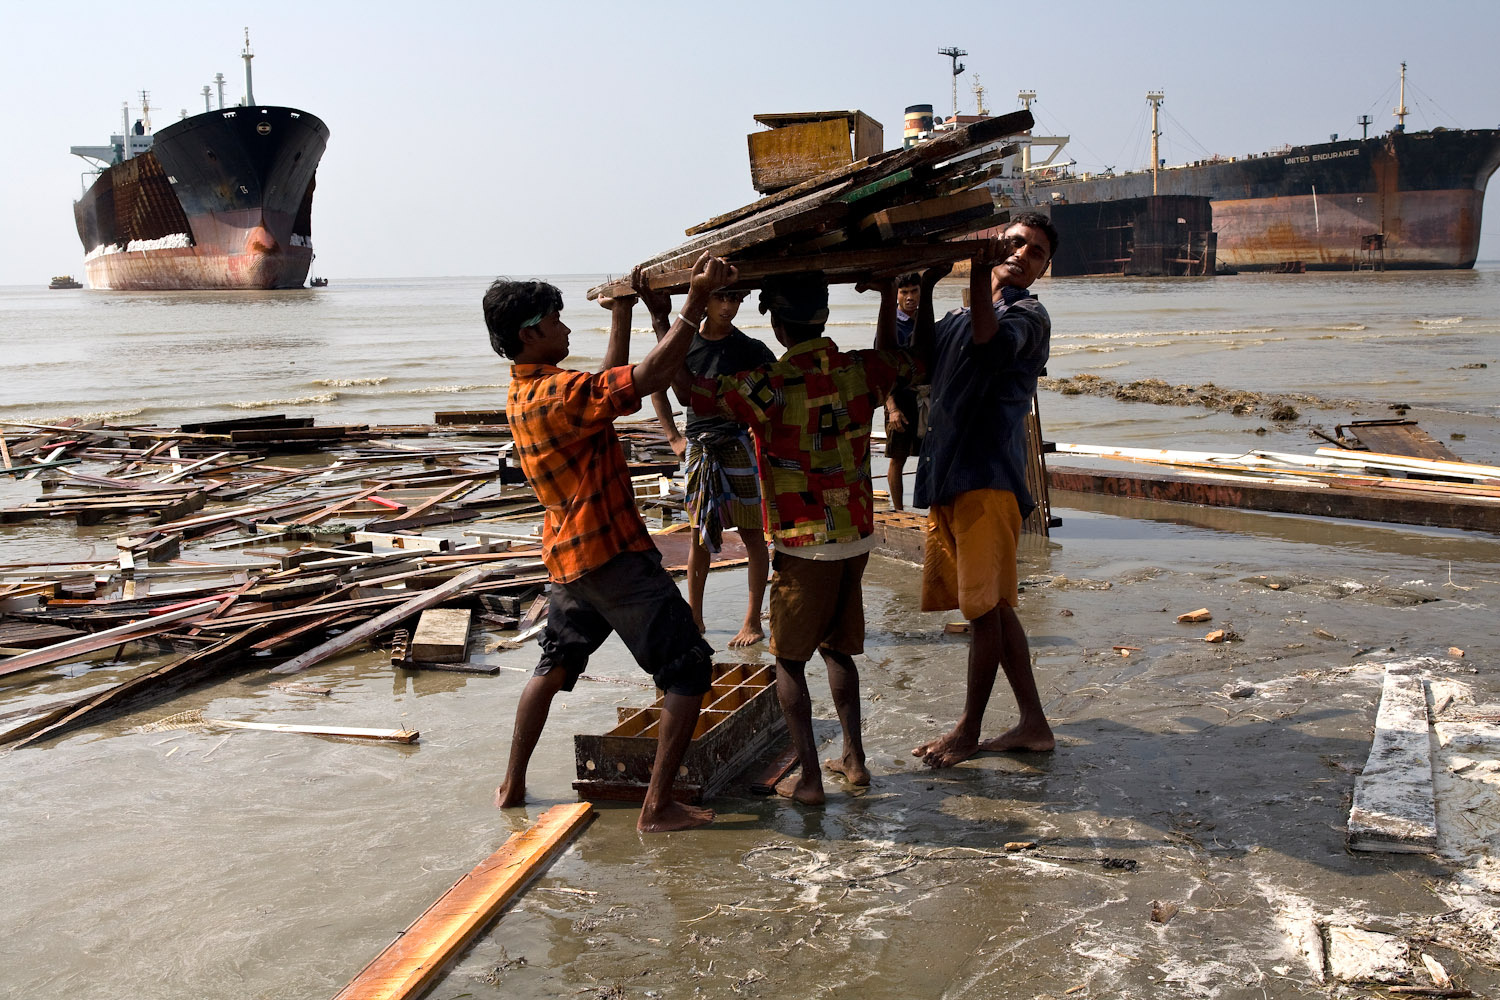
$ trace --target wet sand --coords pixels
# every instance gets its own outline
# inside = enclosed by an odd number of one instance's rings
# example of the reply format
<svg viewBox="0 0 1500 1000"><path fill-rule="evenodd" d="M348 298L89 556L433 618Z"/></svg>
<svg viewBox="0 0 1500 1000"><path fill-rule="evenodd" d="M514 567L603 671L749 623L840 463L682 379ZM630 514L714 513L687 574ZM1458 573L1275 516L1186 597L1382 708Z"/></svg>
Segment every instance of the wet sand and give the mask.
<svg viewBox="0 0 1500 1000"><path fill-rule="evenodd" d="M1384 660L1429 655L1431 677L1459 684L1459 709L1500 702L1490 659L1500 633L1500 539L1056 494L1062 529L1024 550L1022 607L1044 702L1060 740L1056 754L984 755L943 773L922 768L908 751L951 723L960 705L966 637L941 633L948 615L919 613L912 567L877 557L867 573L868 651L859 660L873 785L859 793L831 779L824 810L734 792L715 801L721 820L709 830L642 838L631 806L605 806L577 842L431 991L431 997L1322 997L1330 992L1295 944L1311 920L1391 932L1418 944L1481 995L1500 989L1500 953L1469 905L1493 906L1496 896L1463 895L1483 857L1458 833L1485 829L1485 811L1438 815L1449 856L1354 854L1343 847L1350 796L1369 749ZM315 667L300 679L334 688L331 697L289 694L255 671L135 716L2 759L0 843L9 902L0 925L1 996L257 998L332 995L448 886L549 805L573 799L572 733L607 729L619 704L645 704L649 691L587 682L559 700L530 774L531 806L498 813L491 806L524 673L505 669L496 677L394 673L378 650ZM129 728L191 707L228 719L420 728L419 746L371 745L261 732L129 733ZM724 650L743 609L743 570L711 576L708 611L719 659L765 659ZM838 732L822 671L810 669L819 737L831 756ZM612 638L590 670L630 682L644 678ZM1012 707L1003 689L992 704L987 733L1008 726ZM480 658L529 669L533 647ZM1201 639L1210 628L1232 628L1243 641L1211 646ZM1176 614L1208 606L1213 623L1181 626ZM25 693L8 677L0 711Z"/></svg>

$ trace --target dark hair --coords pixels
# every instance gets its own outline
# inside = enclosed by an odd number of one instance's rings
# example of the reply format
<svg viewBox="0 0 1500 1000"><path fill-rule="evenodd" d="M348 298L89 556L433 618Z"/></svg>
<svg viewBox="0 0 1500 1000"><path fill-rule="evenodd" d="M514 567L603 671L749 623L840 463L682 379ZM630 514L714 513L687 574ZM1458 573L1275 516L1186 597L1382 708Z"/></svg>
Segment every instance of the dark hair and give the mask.
<svg viewBox="0 0 1500 1000"><path fill-rule="evenodd" d="M1047 237L1051 246L1049 260L1056 255L1060 243L1058 231L1047 216L1033 212L1025 212L1011 219L1006 228L1021 225L1037 229L1043 232Z"/></svg>
<svg viewBox="0 0 1500 1000"><path fill-rule="evenodd" d="M791 322L778 319L773 316L773 328L778 325L792 344L799 344L825 335L826 322L812 323Z"/></svg>
<svg viewBox="0 0 1500 1000"><path fill-rule="evenodd" d="M896 280L896 287L899 288L916 286L920 287L922 283L922 277L919 272L911 271L900 275Z"/></svg>
<svg viewBox="0 0 1500 1000"><path fill-rule="evenodd" d="M561 291L549 283L537 281L514 281L498 277L483 296L483 311L492 349L498 354L514 360L524 349L520 333L523 324L540 314L545 315L563 308Z"/></svg>

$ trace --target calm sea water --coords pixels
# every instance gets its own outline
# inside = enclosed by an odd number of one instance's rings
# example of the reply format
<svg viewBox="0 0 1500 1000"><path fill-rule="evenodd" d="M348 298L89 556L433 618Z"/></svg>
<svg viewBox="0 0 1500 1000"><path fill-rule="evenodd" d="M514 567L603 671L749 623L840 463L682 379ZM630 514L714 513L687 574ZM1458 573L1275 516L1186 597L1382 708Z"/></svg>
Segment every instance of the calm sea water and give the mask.
<svg viewBox="0 0 1500 1000"><path fill-rule="evenodd" d="M45 423L72 416L128 422L173 424L192 419L274 413L317 417L318 422L427 423L435 410L494 407L503 400L508 364L489 348L479 307L488 277L368 281L339 280L325 289L267 293L124 293L8 287L0 290L0 420ZM1467 272L1253 275L1198 280L1044 279L1035 287L1055 318L1052 375L1091 373L1123 381L1145 378L1267 392L1294 392L1365 403L1364 412L1328 413L1328 418L1384 416L1394 402L1434 411L1440 435L1462 426L1473 460L1500 460L1500 443L1472 423L1500 415L1500 261ZM1172 447L1238 447L1262 421L1199 410L1049 394L1041 400L1049 436L1059 440ZM596 365L604 346L608 315L584 295L601 275L549 276L562 288L578 366ZM836 286L829 333L845 347L865 346L871 335L877 299ZM738 318L742 329L771 343L771 330L750 299ZM951 279L939 287L939 309L958 305L965 283ZM653 341L641 309L632 357L640 357ZM1307 439L1305 423L1272 431Z"/></svg>

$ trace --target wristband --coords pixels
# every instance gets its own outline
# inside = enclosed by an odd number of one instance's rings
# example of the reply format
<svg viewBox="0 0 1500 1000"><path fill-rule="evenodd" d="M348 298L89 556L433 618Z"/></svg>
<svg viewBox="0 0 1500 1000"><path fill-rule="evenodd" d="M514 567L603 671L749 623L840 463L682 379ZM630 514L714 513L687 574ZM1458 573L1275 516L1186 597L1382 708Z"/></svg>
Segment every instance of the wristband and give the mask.
<svg viewBox="0 0 1500 1000"><path fill-rule="evenodd" d="M680 320L691 327L696 330L700 328L703 320L702 316L696 320L689 319L685 312L679 312L679 318Z"/></svg>

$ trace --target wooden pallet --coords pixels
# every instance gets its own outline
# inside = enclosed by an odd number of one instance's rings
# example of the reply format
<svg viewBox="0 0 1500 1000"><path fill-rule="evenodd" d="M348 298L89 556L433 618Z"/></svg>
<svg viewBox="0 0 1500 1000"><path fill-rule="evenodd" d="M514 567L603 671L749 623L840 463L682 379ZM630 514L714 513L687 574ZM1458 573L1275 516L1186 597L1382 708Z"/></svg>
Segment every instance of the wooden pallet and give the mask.
<svg viewBox="0 0 1500 1000"><path fill-rule="evenodd" d="M714 664L713 687L704 695L703 708L673 789L677 797L698 803L713 797L786 736L786 724L776 697L773 664ZM574 736L578 779L573 783L582 798L593 800L643 800L657 752L657 734L664 696L660 696L646 709L620 708L618 725L605 734Z"/></svg>

